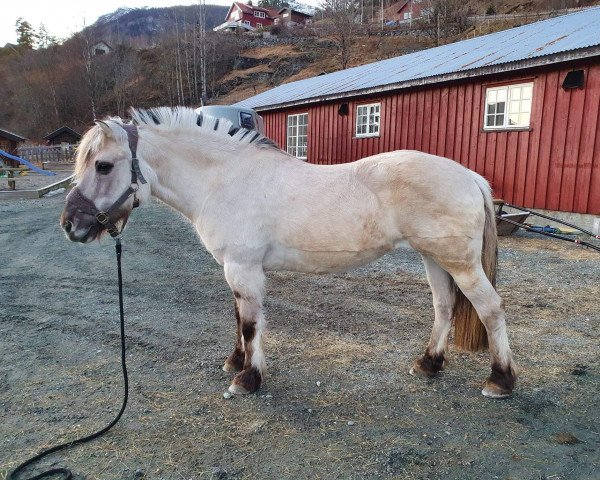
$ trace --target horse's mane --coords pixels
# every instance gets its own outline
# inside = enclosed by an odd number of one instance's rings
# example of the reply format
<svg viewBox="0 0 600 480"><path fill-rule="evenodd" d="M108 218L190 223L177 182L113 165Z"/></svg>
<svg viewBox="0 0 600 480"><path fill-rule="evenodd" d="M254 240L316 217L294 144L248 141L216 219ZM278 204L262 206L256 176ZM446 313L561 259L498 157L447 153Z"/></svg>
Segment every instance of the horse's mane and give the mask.
<svg viewBox="0 0 600 480"><path fill-rule="evenodd" d="M221 118L213 117L196 113L194 109L186 107L159 107L150 109L130 109L132 123L152 129L165 131L184 130L190 130L192 134L200 129L206 134L220 136L219 141L257 148L279 148L274 142L258 132L242 128L234 127L231 121ZM85 133L77 149L77 156L75 166L75 175L79 176L85 168L90 158L101 149L104 136L100 127L96 125ZM107 117L104 121L111 121L122 125L126 123L119 117Z"/></svg>

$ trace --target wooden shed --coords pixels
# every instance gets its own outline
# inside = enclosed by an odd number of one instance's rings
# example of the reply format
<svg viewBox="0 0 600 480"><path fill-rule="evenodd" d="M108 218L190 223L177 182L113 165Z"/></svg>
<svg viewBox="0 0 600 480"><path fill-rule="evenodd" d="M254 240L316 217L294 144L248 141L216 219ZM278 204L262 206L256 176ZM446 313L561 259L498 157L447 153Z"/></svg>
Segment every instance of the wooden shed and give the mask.
<svg viewBox="0 0 600 480"><path fill-rule="evenodd" d="M4 151L12 155L17 155L18 153L17 149L19 144L26 140L26 138L19 135L6 130L0 129L0 150ZM3 163L9 166L17 167L18 163L10 159L1 156L0 153L0 157Z"/></svg>
<svg viewBox="0 0 600 480"><path fill-rule="evenodd" d="M48 134L44 138L48 144L53 145L59 145L64 143L69 144L76 144L80 142L81 136L79 133L67 126L63 126L58 129Z"/></svg>
<svg viewBox="0 0 600 480"><path fill-rule="evenodd" d="M491 183L496 196L521 206L600 215L600 7L583 11L504 31L280 86L236 104L256 109L263 116L266 134L290 153L313 163L328 164L348 162L377 153L402 149L415 149L451 158L485 176Z"/></svg>

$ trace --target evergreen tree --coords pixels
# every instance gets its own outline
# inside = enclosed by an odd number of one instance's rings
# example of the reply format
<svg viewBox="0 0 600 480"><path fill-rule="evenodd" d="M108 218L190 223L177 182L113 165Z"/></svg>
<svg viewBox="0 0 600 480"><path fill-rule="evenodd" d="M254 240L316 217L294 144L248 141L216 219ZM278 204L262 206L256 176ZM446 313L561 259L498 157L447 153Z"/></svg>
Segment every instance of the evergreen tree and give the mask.
<svg viewBox="0 0 600 480"><path fill-rule="evenodd" d="M33 28L29 22L28 22L21 17L17 19L16 24L17 41L18 45L33 48L34 42L37 36Z"/></svg>

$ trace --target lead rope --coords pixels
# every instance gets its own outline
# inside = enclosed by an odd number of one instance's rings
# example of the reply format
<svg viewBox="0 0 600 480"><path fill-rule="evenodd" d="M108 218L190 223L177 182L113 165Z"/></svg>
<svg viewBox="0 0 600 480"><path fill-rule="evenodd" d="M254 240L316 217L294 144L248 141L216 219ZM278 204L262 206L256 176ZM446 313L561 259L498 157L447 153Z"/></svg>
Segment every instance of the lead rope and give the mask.
<svg viewBox="0 0 600 480"><path fill-rule="evenodd" d="M88 442L99 437L110 430L119 420L124 412L128 401L128 377L126 364L125 343L125 331L123 297L121 257L122 251L121 239L117 237L115 246L116 250L118 278L120 321L121 349L121 361L124 384L124 395L122 405L119 412L112 422L102 429L85 437L80 438L67 443L55 446L43 451L21 464L10 473L6 480L17 480L19 473L28 466L53 453L71 447ZM71 480L74 476L69 469L60 467L45 471L35 476L20 480L35 480L61 474L64 475L64 480Z"/></svg>

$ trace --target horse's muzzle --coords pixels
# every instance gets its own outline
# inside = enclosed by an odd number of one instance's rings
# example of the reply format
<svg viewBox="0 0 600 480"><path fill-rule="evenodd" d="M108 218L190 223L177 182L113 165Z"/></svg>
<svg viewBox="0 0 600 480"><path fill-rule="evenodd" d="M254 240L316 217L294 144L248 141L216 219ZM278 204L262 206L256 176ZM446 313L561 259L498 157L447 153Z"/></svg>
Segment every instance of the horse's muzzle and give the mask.
<svg viewBox="0 0 600 480"><path fill-rule="evenodd" d="M99 237L101 231L101 227L97 222L95 217L78 211L70 205L67 204L61 215L60 224L67 238L71 241L75 242L88 243Z"/></svg>

